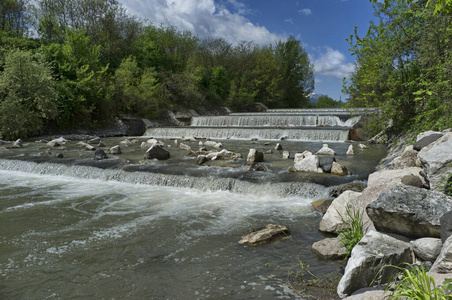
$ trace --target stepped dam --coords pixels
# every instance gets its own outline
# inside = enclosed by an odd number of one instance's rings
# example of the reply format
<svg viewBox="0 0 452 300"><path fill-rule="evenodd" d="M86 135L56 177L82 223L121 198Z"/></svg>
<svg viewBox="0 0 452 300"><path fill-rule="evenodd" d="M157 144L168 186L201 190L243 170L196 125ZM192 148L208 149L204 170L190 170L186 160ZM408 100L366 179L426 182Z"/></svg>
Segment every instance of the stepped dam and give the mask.
<svg viewBox="0 0 452 300"><path fill-rule="evenodd" d="M165 138L174 138L185 136L204 138L223 139L253 139L273 140L286 139L302 141L327 141L342 142L350 139L350 132L358 123L364 115L375 112L375 109L356 109L352 110L340 109L274 109L261 113L233 113L223 116L192 116L190 126L168 127L159 127L148 129L145 135L149 136Z"/></svg>

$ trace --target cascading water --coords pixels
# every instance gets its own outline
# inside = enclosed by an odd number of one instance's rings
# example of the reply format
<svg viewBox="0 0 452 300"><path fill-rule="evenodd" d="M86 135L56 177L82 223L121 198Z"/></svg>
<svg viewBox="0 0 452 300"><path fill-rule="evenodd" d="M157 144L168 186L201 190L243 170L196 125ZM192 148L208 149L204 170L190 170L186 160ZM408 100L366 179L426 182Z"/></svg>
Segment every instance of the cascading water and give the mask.
<svg viewBox="0 0 452 300"><path fill-rule="evenodd" d="M121 145L121 153L99 161L93 159L93 153L80 148L74 140L57 149L31 141L25 142L23 148L16 149L7 143L0 155L0 299L108 299L119 298L144 299L302 299L286 285L288 275L299 262L298 258L311 266L310 271L319 276L338 273L339 264L318 259L309 246L324 237L317 231L321 215L311 210L313 200L329 198L329 185L365 180L385 152L385 148L374 144L366 151L356 149L357 155L353 157L344 155L350 144L345 142L347 129L314 127L292 128L230 126L216 127L160 128L166 137L199 136L205 129L211 136L238 138L221 140L223 147L246 156L251 147L265 152L264 171L250 171L244 158L233 161L212 161L202 166L197 166L195 157L191 157L172 140L160 140L172 155L168 161L142 160L145 150L139 146L148 139L140 136L135 141ZM315 152L321 148L323 139L336 140L328 145L336 151L336 160L349 169L350 175L342 177L289 171L294 161L282 158L282 151L274 150L276 142L250 141L249 135L261 139L277 140L291 153L307 150ZM289 239L259 247L247 247L236 243L242 236L269 223L287 225L292 233ZM124 138L101 139L107 149L120 143ZM181 141L196 151L200 141ZM58 151L65 155L57 159ZM289 137L284 141L279 141L282 136Z"/></svg>

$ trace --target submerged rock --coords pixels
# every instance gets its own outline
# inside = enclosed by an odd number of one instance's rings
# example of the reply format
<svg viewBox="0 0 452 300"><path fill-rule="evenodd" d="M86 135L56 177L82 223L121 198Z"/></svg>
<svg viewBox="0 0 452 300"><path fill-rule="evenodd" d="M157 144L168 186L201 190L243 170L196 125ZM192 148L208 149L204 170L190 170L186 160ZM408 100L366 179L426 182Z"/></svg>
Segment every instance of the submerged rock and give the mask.
<svg viewBox="0 0 452 300"><path fill-rule="evenodd" d="M276 239L287 238L290 234L289 230L286 226L270 224L265 227L259 231L253 232L243 237L238 243L240 244L244 244L252 246L256 246L265 243L267 243Z"/></svg>
<svg viewBox="0 0 452 300"><path fill-rule="evenodd" d="M102 141L101 140L99 137L95 137L95 138L89 140L88 143L89 144L98 144Z"/></svg>
<svg viewBox="0 0 452 300"><path fill-rule="evenodd" d="M99 160L108 159L108 157L106 153L105 154L104 150L96 150L94 154L94 158L95 160Z"/></svg>
<svg viewBox="0 0 452 300"><path fill-rule="evenodd" d="M201 165L208 161L208 159L206 155L198 155L197 158L196 163L197 165Z"/></svg>
<svg viewBox="0 0 452 300"><path fill-rule="evenodd" d="M210 160L234 160L240 158L242 158L242 155L239 153L235 153L224 149L219 152L213 152L208 154L207 157Z"/></svg>

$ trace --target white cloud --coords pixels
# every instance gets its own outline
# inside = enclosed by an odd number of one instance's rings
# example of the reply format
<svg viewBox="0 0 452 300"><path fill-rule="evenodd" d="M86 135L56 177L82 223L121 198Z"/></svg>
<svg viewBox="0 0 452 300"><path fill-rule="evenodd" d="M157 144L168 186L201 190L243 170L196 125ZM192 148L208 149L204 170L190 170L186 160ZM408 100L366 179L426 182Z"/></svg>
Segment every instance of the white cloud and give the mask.
<svg viewBox="0 0 452 300"><path fill-rule="evenodd" d="M129 11L133 14L148 19L156 24L161 24L174 26L182 31L187 30L200 37L206 37L223 38L233 43L245 40L248 41L253 41L259 44L266 44L273 43L284 38L280 36L270 32L267 28L253 24L242 14L246 11L246 5L239 0L226 0L233 9L227 9L225 5L216 5L214 0L120 0Z"/></svg>
<svg viewBox="0 0 452 300"><path fill-rule="evenodd" d="M345 63L346 57L339 51L333 49L329 47L325 47L326 49L326 53L322 53L321 58L314 60L315 75L334 77L341 79L344 77L348 77L354 69L354 63Z"/></svg>
<svg viewBox="0 0 452 300"><path fill-rule="evenodd" d="M311 9L307 8L305 8L297 11L300 13L306 15L311 15L312 13Z"/></svg>
<svg viewBox="0 0 452 300"><path fill-rule="evenodd" d="M291 18L286 19L284 21L285 23L289 23L289 24L293 25L293 19Z"/></svg>

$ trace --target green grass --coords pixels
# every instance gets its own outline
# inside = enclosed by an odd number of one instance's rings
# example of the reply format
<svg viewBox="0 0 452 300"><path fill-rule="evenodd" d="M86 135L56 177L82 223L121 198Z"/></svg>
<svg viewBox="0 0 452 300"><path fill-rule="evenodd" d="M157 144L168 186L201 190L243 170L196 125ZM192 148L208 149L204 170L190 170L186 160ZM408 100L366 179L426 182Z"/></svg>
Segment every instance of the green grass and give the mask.
<svg viewBox="0 0 452 300"><path fill-rule="evenodd" d="M364 228L367 223L363 221L363 213L358 210L351 207L348 203L345 207L346 212L344 216L338 212L341 219L345 226L345 228L339 232L339 236L341 244L345 246L346 252L347 257L349 257L353 248L362 238L364 234Z"/></svg>
<svg viewBox="0 0 452 300"><path fill-rule="evenodd" d="M390 290L392 293L389 299L406 299L429 300L450 300L452 297L449 292L452 288L451 279L445 281L448 286L436 286L433 276L429 276L422 265L418 266L405 263L404 267L389 265L382 267L376 277L385 267L392 267L400 270L400 273L392 276L385 290L385 294Z"/></svg>

